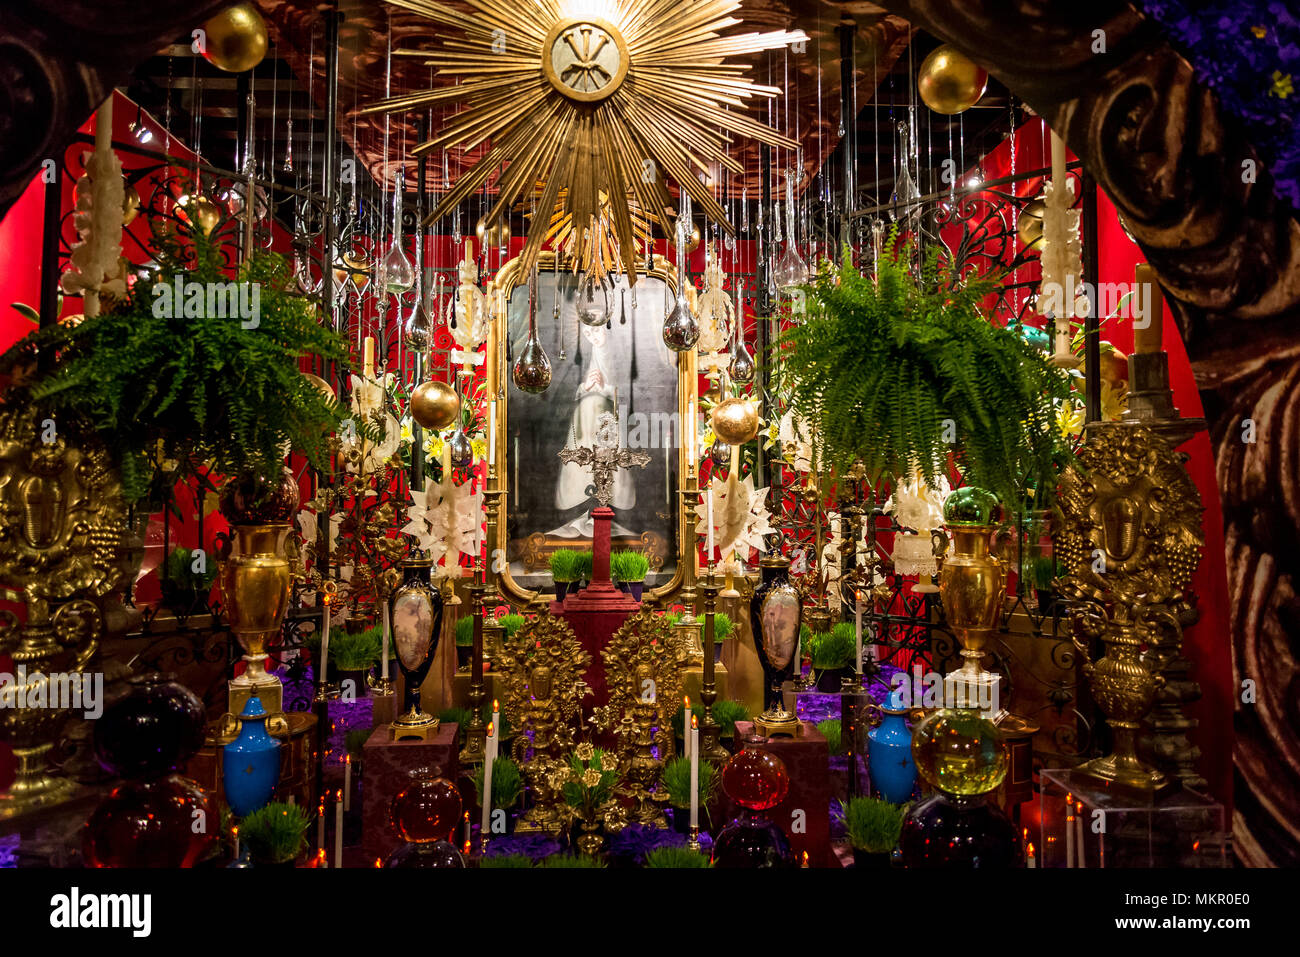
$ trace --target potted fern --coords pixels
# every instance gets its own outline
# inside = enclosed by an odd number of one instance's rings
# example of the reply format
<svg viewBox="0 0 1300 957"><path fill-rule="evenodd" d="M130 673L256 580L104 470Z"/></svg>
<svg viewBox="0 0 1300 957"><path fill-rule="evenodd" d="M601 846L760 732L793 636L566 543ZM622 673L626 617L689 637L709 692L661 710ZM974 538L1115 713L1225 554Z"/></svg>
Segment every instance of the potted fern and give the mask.
<svg viewBox="0 0 1300 957"><path fill-rule="evenodd" d="M570 587L577 580L579 555L577 551L566 549L558 549L551 554L549 559L550 569L555 588L557 602L563 602Z"/></svg>
<svg viewBox="0 0 1300 957"><path fill-rule="evenodd" d="M889 867L893 851L900 837L903 820L907 811L907 805L895 805L879 798L856 797L841 805L846 829L853 852L856 866L876 869Z"/></svg>
<svg viewBox="0 0 1300 957"><path fill-rule="evenodd" d="M806 289L807 318L778 337L773 356L794 414L811 428L815 455L841 474L860 461L869 476L897 480L919 474L934 488L954 463L969 483L987 488L1006 503L1020 503L1030 490L1051 487L1071 452L1055 426L1055 404L1070 395L1068 377L1014 330L997 326L982 314L981 301L994 290L991 282L964 280L939 266L937 250L932 248L916 278L910 271L913 249L895 244L892 233L873 280L857 272L849 254L837 275L826 267Z"/></svg>

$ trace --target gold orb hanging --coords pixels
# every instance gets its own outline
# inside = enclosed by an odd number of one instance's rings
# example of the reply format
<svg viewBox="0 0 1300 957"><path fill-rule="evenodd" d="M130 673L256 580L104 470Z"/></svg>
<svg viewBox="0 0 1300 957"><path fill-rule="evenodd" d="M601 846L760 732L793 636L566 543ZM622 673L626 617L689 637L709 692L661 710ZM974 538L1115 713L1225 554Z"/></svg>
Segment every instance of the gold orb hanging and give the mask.
<svg viewBox="0 0 1300 957"><path fill-rule="evenodd" d="M1021 211L1018 217L1016 226L1018 237L1024 245L1031 246L1038 242L1041 238L1043 230L1043 216L1045 208L1045 202L1041 199L1033 199Z"/></svg>
<svg viewBox="0 0 1300 957"><path fill-rule="evenodd" d="M438 380L429 380L418 385L412 392L410 402L411 417L424 428L436 431L445 429L457 421L461 410L460 398L450 386Z"/></svg>
<svg viewBox="0 0 1300 957"><path fill-rule="evenodd" d="M731 397L714 406L711 415L711 423L715 436L730 445L741 445L755 438L757 434L759 423L757 411L751 402L746 399L738 397Z"/></svg>
<svg viewBox="0 0 1300 957"><path fill-rule="evenodd" d="M476 225L476 236L483 248L496 248L508 246L511 236L511 231L508 221L500 218L489 227L481 218Z"/></svg>
<svg viewBox="0 0 1300 957"><path fill-rule="evenodd" d="M945 44L932 51L922 63L918 78L918 92L925 105L935 112L951 115L963 112L977 103L987 88L988 73L950 45Z"/></svg>
<svg viewBox="0 0 1300 957"><path fill-rule="evenodd" d="M202 54L208 61L223 71L237 73L252 69L262 61L268 51L268 37L266 23L252 3L240 3L221 12L203 24L205 39Z"/></svg>
<svg viewBox="0 0 1300 957"><path fill-rule="evenodd" d="M140 210L141 198L135 186L127 186L124 193L123 210L123 226L130 224L136 217Z"/></svg>
<svg viewBox="0 0 1300 957"><path fill-rule="evenodd" d="M181 197L176 203L189 223L206 235L211 233L214 228L218 225L222 217L221 207L206 195L187 195Z"/></svg>
<svg viewBox="0 0 1300 957"><path fill-rule="evenodd" d="M686 254L692 254L699 248L701 241L701 232L698 225L692 224L690 236L685 248ZM675 232L668 238L671 240L675 238Z"/></svg>

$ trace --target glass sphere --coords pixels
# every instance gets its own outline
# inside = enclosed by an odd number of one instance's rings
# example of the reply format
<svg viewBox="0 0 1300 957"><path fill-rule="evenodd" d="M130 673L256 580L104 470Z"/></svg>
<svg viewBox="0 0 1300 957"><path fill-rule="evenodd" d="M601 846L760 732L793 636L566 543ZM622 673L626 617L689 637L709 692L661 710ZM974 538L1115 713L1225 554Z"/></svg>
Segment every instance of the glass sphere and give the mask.
<svg viewBox="0 0 1300 957"><path fill-rule="evenodd" d="M461 795L453 783L441 776L441 769L418 768L410 772L411 783L394 797L391 809L393 824L402 840L412 843L429 843L447 840L461 820L462 806Z"/></svg>
<svg viewBox="0 0 1300 957"><path fill-rule="evenodd" d="M300 497L299 488L291 470L283 468L278 484L274 484L259 474L249 473L232 478L223 485L219 494L219 506L221 514L232 524L264 524L288 522L298 508Z"/></svg>
<svg viewBox="0 0 1300 957"><path fill-rule="evenodd" d="M196 811L203 811L203 819L213 825L218 819L217 804L193 781L178 775L169 775L156 780L125 784L115 789L97 808L88 821L82 835L83 855L87 866L98 868L192 867L203 858L217 838L217 829L213 827L195 832Z"/></svg>
<svg viewBox="0 0 1300 957"><path fill-rule="evenodd" d="M93 735L96 757L106 769L124 778L157 778L172 772L203 746L205 715L201 700L191 691L174 680L175 675L155 673L132 678L127 692L110 703L94 725Z"/></svg>
<svg viewBox="0 0 1300 957"><path fill-rule="evenodd" d="M1018 865L1020 851L1015 824L993 803L985 799L964 802L937 792L910 809L903 822L899 843L903 865L909 869L942 868L1009 868Z"/></svg>
<svg viewBox="0 0 1300 957"><path fill-rule="evenodd" d="M967 486L954 490L946 499L944 505L944 518L947 525L985 526L994 524L1000 512L1000 507L997 497L990 491L973 486Z"/></svg>
<svg viewBox="0 0 1300 957"><path fill-rule="evenodd" d="M722 770L722 785L727 795L738 805L756 811L767 810L780 804L788 794L790 785L788 772L783 762L770 752L747 743L744 749L729 760Z"/></svg>
<svg viewBox="0 0 1300 957"><path fill-rule="evenodd" d="M960 798L984 794L996 789L1005 777L1008 769L1008 751L996 726L979 711L972 709L941 709L928 716L913 732L912 752L919 773L927 782L940 791Z"/></svg>
<svg viewBox="0 0 1300 957"><path fill-rule="evenodd" d="M418 869L435 868L463 869L466 865L462 854L446 839L428 843L411 843L400 845L384 862L384 868Z"/></svg>

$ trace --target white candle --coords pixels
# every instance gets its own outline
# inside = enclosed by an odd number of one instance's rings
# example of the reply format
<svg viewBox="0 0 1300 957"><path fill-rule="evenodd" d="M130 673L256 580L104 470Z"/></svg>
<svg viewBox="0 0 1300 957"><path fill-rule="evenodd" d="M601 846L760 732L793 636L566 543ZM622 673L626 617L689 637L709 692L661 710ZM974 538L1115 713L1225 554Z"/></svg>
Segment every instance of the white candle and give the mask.
<svg viewBox="0 0 1300 957"><path fill-rule="evenodd" d="M492 801L491 794L493 770L495 754L495 727L494 723L489 723L487 730L487 744L482 799L482 811L480 837L481 841L486 840L489 833Z"/></svg>
<svg viewBox="0 0 1300 957"><path fill-rule="evenodd" d="M690 825L693 829L698 827L698 795L699 757L698 720L693 718L691 724L690 735Z"/></svg>
<svg viewBox="0 0 1300 957"><path fill-rule="evenodd" d="M390 631L390 608L386 598L382 604L382 651L381 680L387 680L389 665L389 656L388 651Z"/></svg>
<svg viewBox="0 0 1300 957"><path fill-rule="evenodd" d="M690 730L692 723L692 711L690 705L690 700L687 695L684 699L684 727L686 730L684 737L685 756L689 758L691 755L691 737Z"/></svg>
<svg viewBox="0 0 1300 957"><path fill-rule="evenodd" d="M713 503L712 484L710 481L710 487L707 491L706 496L707 529L706 548L706 559L707 563L712 564L713 560L714 544L714 516Z"/></svg>
<svg viewBox="0 0 1300 957"><path fill-rule="evenodd" d="M351 764L350 753L344 759L345 769L343 799L343 808L346 812L350 810L351 776Z"/></svg>
<svg viewBox="0 0 1300 957"><path fill-rule="evenodd" d="M861 671L862 665L862 607L859 593L855 591L855 615L856 667L858 671Z"/></svg>
<svg viewBox="0 0 1300 957"><path fill-rule="evenodd" d="M330 623L330 608L328 595L324 599L321 650L321 659L319 663L320 672L317 677L319 683L324 684L326 680Z"/></svg>
<svg viewBox="0 0 1300 957"><path fill-rule="evenodd" d="M1074 858L1074 808L1072 794L1067 794L1065 814L1066 848L1066 867L1071 868L1075 867Z"/></svg>
<svg viewBox="0 0 1300 957"><path fill-rule="evenodd" d="M1080 868L1087 868L1086 862L1085 847L1083 825L1082 804L1076 806L1075 820L1076 836L1076 852L1077 866Z"/></svg>
<svg viewBox="0 0 1300 957"><path fill-rule="evenodd" d="M493 742L494 754L499 754L499 742L502 725L500 715L499 700L494 698L493 702L492 719L493 725L497 730L497 737Z"/></svg>
<svg viewBox="0 0 1300 957"><path fill-rule="evenodd" d="M318 812L318 838L317 843L318 851L323 854L325 849L325 813L324 800L322 797Z"/></svg>
<svg viewBox="0 0 1300 957"><path fill-rule="evenodd" d="M240 855L240 847L239 830L238 826L232 827L234 845L233 854L234 859L238 860Z"/></svg>
<svg viewBox="0 0 1300 957"><path fill-rule="evenodd" d="M664 446L665 494L665 503L671 505L671 485L670 442L665 441Z"/></svg>
<svg viewBox="0 0 1300 957"><path fill-rule="evenodd" d="M342 797L340 793L336 802L335 829L335 868L342 868L343 833L343 823L344 807Z"/></svg>
<svg viewBox="0 0 1300 957"><path fill-rule="evenodd" d="M489 401L488 434L488 462L492 461L495 447L496 427L496 401L494 399Z"/></svg>

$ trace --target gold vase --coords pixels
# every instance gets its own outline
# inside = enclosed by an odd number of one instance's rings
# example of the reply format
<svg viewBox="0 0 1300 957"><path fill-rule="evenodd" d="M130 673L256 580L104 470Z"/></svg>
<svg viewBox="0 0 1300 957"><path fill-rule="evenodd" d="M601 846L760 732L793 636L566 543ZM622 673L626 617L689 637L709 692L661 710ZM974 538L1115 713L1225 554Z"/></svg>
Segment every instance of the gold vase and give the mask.
<svg viewBox="0 0 1300 957"><path fill-rule="evenodd" d="M989 543L993 528L988 525L953 525L953 550L943 561L939 576L939 590L947 621L953 630L961 647L962 665L958 672L968 681L981 681L987 673L981 665L981 660L992 640L1006 590L1006 572L1004 564L989 553Z"/></svg>
<svg viewBox="0 0 1300 957"><path fill-rule="evenodd" d="M266 672L266 646L280 632L290 596L291 570L284 546L291 527L288 523L241 524L233 527L218 579L224 606L231 628L244 650L245 671L230 682L230 713L237 715L250 694L257 693L268 711L274 714L282 710L282 687L278 678Z"/></svg>
<svg viewBox="0 0 1300 957"><path fill-rule="evenodd" d="M1113 739L1112 753L1092 759L1079 767L1079 772L1100 782L1128 791L1161 794L1173 784L1161 771L1143 765L1136 752L1136 740L1144 718L1152 708L1157 691L1164 685L1164 678L1148 667L1141 649L1153 643L1149 627L1130 621L1126 609L1117 608L1114 619L1106 623L1100 639L1105 650L1104 656L1094 662L1086 661L1086 646L1076 640L1076 646L1085 656L1082 672L1088 680L1093 700L1106 717Z"/></svg>

